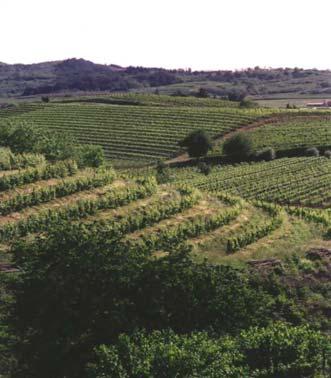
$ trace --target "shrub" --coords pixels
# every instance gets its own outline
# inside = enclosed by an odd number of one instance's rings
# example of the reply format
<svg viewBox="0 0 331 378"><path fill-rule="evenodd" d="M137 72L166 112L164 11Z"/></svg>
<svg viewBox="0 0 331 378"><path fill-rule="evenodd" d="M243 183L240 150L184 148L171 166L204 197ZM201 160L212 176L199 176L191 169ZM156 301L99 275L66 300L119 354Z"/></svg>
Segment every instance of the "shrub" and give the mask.
<svg viewBox="0 0 331 378"><path fill-rule="evenodd" d="M231 101L240 101L244 100L247 94L245 91L235 90L234 90L228 93L228 99Z"/></svg>
<svg viewBox="0 0 331 378"><path fill-rule="evenodd" d="M270 147L267 147L263 149L256 152L256 158L259 160L270 161L275 159L276 158L276 154L274 149Z"/></svg>
<svg viewBox="0 0 331 378"><path fill-rule="evenodd" d="M252 143L250 137L244 133L240 132L235 134L224 142L223 147L223 151L227 156L236 161L243 161L248 159L252 154Z"/></svg>
<svg viewBox="0 0 331 378"><path fill-rule="evenodd" d="M309 156L313 156L318 157L319 155L319 150L315 147L310 147L312 148L308 148L306 151L306 155Z"/></svg>
<svg viewBox="0 0 331 378"><path fill-rule="evenodd" d="M331 158L331 150L327 150L324 152L324 156L329 159Z"/></svg>
<svg viewBox="0 0 331 378"><path fill-rule="evenodd" d="M203 130L197 130L192 132L191 132L185 139L180 142L179 143L180 146L186 148L189 155L189 156L197 158L207 155L208 151L212 149L212 145L211 140L208 134Z"/></svg>
<svg viewBox="0 0 331 378"><path fill-rule="evenodd" d="M95 145L82 145L76 148L76 160L78 164L79 167L98 167L104 164L105 161L104 152L101 146Z"/></svg>
<svg viewBox="0 0 331 378"><path fill-rule="evenodd" d="M14 157L14 156L10 150L10 149L5 147L1 147L0 150L0 168L1 170L5 170L12 169L12 167L11 163Z"/></svg>
<svg viewBox="0 0 331 378"><path fill-rule="evenodd" d="M46 162L44 156L40 154L28 153L17 154L13 154L9 148L5 147L0 147L0 170L6 170L17 169L31 167L36 167L40 165L44 165Z"/></svg>
<svg viewBox="0 0 331 378"><path fill-rule="evenodd" d="M211 166L204 162L200 162L202 163L199 163L197 167L200 173L201 173L207 176L208 175L210 174L211 170Z"/></svg>
<svg viewBox="0 0 331 378"><path fill-rule="evenodd" d="M158 184L163 184L169 182L171 179L170 170L168 166L162 161L160 161L157 163L156 172L156 179Z"/></svg>
<svg viewBox="0 0 331 378"><path fill-rule="evenodd" d="M201 87L201 89L200 87L196 95L196 96L200 98L205 98L209 97L208 90L205 88Z"/></svg>
<svg viewBox="0 0 331 378"><path fill-rule="evenodd" d="M240 105L238 105L242 108L254 108L258 107L258 104L251 100L245 99L244 99L240 101Z"/></svg>

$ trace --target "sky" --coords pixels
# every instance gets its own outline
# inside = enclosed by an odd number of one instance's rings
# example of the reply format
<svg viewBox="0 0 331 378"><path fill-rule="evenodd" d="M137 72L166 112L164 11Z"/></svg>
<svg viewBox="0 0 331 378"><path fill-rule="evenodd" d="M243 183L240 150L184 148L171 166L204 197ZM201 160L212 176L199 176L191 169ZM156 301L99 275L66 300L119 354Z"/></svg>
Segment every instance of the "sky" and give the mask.
<svg viewBox="0 0 331 378"><path fill-rule="evenodd" d="M195 70L236 69L259 66L264 67L293 67L331 69L331 50L330 46L331 28L330 18L331 12L331 0L157 0L0 0L0 62L11 63L31 63L72 58L83 58L97 63L154 67L177 68L191 68Z"/></svg>

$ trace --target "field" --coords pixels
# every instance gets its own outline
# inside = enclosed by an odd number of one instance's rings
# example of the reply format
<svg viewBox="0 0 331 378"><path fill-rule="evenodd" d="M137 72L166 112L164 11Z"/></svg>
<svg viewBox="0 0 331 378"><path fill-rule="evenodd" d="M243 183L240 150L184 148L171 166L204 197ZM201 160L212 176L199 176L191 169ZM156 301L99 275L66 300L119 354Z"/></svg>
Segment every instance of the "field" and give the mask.
<svg viewBox="0 0 331 378"><path fill-rule="evenodd" d="M268 110L243 110L228 108L203 106L199 107L133 105L85 104L58 104L40 105L34 109L34 105L27 105L11 110L4 110L2 118L5 122L9 120L13 123L27 122L59 132L66 131L75 136L79 142L97 144L103 147L107 158L149 161L171 158L179 152L178 142L190 132L196 129L203 129L209 132L212 137L221 136L268 114Z"/></svg>
<svg viewBox="0 0 331 378"><path fill-rule="evenodd" d="M324 150L331 147L331 114L327 114L324 116L298 117L284 121L280 120L277 122L260 127L255 129L250 132L250 137L252 138L254 149L259 150L265 147L271 147L280 152L295 150L304 150L311 147L321 148Z"/></svg>
<svg viewBox="0 0 331 378"><path fill-rule="evenodd" d="M298 158L287 158L277 159L271 162L249 163L238 164L233 166L229 165L213 168L210 174L206 176L200 173L197 168L184 168L173 170L173 181L183 182L201 189L209 191L225 191L242 197L251 200L260 200L288 205L300 205L318 207L329 207L331 195L330 188L331 160L324 157L300 157Z"/></svg>

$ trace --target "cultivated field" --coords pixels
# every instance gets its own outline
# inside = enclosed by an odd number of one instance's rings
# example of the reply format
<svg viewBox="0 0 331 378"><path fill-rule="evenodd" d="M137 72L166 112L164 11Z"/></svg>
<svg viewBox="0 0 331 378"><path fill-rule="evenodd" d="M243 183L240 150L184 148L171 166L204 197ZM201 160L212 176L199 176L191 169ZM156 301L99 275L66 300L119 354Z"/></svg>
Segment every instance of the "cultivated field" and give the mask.
<svg viewBox="0 0 331 378"><path fill-rule="evenodd" d="M59 104L41 105L34 108L35 105L26 105L13 110L4 110L2 120L14 123L27 122L59 132L65 131L75 136L79 142L97 144L103 147L107 158L152 161L173 157L179 151L178 142L193 130L203 129L209 132L212 137L221 136L269 114L269 111L260 109L246 110L227 108L168 106L150 106L91 104L78 104Z"/></svg>

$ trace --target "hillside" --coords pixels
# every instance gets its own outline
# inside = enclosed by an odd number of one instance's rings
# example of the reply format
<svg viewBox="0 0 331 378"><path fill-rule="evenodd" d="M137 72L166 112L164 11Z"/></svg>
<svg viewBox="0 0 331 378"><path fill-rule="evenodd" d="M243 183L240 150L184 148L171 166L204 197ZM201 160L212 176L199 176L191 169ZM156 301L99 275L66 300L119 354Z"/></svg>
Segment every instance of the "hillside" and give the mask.
<svg viewBox="0 0 331 378"><path fill-rule="evenodd" d="M246 110L227 108L222 107L223 102L218 106L218 100L213 100L216 107L194 106L189 107L175 104L171 104L167 106L129 105L123 105L84 103L73 103L28 104L0 112L0 123L5 124L9 121L13 124L18 124L26 122L51 130L70 133L76 137L79 142L97 144L103 147L107 158L111 159L134 160L143 162L154 161L175 156L179 150L178 142L190 132L198 128L206 129L212 136L221 136L225 133L236 129L268 114L268 110Z"/></svg>
<svg viewBox="0 0 331 378"><path fill-rule="evenodd" d="M309 131L319 147L329 127L329 113L324 111L242 109L236 103L215 99L179 98L157 95L122 95L80 99L53 99L50 103L30 102L0 110L1 149L0 153L0 373L5 376L40 377L72 378L110 376L159 377L162 370L170 378L187 366L181 376L227 377L258 376L305 376L307 372L327 378L331 369L329 360L331 241L330 184L331 160L326 156L304 156L210 166L206 172L196 161L190 162L192 166L172 168L168 164L155 165L156 161L180 153L177 142L199 126L216 138L216 154L223 140L239 130L246 130L248 134L265 132L267 142L282 145L281 135L288 133L291 148L301 141L305 145ZM114 170L110 165L119 161L144 164L142 169ZM269 357L258 364L249 358L251 353ZM263 137L255 136L256 146L263 146ZM103 146L109 160L105 161L99 144ZM286 352L279 358L279 349ZM67 132L77 137L71 140Z"/></svg>
<svg viewBox="0 0 331 378"><path fill-rule="evenodd" d="M188 159L178 144L191 132L198 129L205 130L213 140L213 148L208 158L212 161L226 160L222 147L225 140L238 131L247 132L252 141L254 153L260 151L267 147L275 149L277 157L303 156L307 148L318 147L321 153L331 148L330 122L331 116L328 110L295 109L291 110L260 108L245 109L237 102L210 98L178 97L162 95L132 94L90 96L66 98L56 97L50 102L30 101L0 109L0 125L20 125L24 123L60 133L67 133L75 137L78 143L86 143L102 146L106 157L118 166L139 166L150 163L155 163L159 160L169 160L174 163Z"/></svg>
<svg viewBox="0 0 331 378"><path fill-rule="evenodd" d="M71 94L75 92L122 91L133 90L143 92L150 91L168 94L198 94L200 88L204 88L211 95L234 98L249 95L258 98L292 98L303 96L331 97L331 71L305 70L298 68L289 68L267 69L257 67L241 71L196 71L176 69L170 70L159 68L131 67L122 67L115 65L105 65L97 64L81 59L69 59L63 61L47 62L27 65L19 64L11 65L0 63L0 97L21 96L62 93Z"/></svg>

